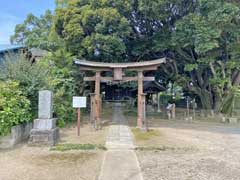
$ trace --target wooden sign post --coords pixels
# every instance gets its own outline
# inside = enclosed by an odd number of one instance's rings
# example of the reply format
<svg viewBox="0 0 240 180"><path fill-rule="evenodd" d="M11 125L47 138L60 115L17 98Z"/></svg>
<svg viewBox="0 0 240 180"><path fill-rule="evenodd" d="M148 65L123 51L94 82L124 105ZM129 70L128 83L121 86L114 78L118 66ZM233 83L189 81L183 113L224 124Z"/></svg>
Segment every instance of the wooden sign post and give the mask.
<svg viewBox="0 0 240 180"><path fill-rule="evenodd" d="M73 108L77 108L77 112L78 116L77 121L77 135L80 136L80 128L81 122L80 124L81 116L81 109L79 108L86 108L86 97L82 97L74 96L73 99Z"/></svg>

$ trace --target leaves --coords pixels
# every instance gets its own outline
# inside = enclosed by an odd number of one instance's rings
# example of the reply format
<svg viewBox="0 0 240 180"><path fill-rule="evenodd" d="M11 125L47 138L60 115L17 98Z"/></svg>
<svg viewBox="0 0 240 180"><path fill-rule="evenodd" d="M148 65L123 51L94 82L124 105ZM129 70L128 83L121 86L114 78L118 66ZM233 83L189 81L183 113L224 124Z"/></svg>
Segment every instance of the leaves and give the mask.
<svg viewBox="0 0 240 180"><path fill-rule="evenodd" d="M52 23L52 18L53 16L50 10L47 10L44 15L40 16L42 17L37 17L32 14L33 13L28 14L28 15L25 21L21 24L16 25L15 30L15 34L11 36L11 43L18 44L23 44L29 47L35 47L40 48L46 50L53 48L53 44L52 43L48 41L48 36L49 36Z"/></svg>
<svg viewBox="0 0 240 180"><path fill-rule="evenodd" d="M32 115L31 117L30 108L30 102L23 94L19 89L19 85L20 84L15 81L5 81L7 82L0 81L0 136L2 136L7 135L10 131L11 127L22 123L31 121Z"/></svg>
<svg viewBox="0 0 240 180"><path fill-rule="evenodd" d="M196 64L186 64L184 68L185 71L193 71L193 70L198 68L198 65Z"/></svg>
<svg viewBox="0 0 240 180"><path fill-rule="evenodd" d="M129 35L130 31L129 23L126 18L120 15L117 8L106 6L106 2L92 3L85 3L82 1L74 1L69 4L65 11L61 10L56 11L56 16L54 22L55 29L59 36L62 36L65 41L70 52L79 56L88 59L96 59L100 60L109 61L114 58L120 60L125 52L126 48L124 43L124 39Z"/></svg>

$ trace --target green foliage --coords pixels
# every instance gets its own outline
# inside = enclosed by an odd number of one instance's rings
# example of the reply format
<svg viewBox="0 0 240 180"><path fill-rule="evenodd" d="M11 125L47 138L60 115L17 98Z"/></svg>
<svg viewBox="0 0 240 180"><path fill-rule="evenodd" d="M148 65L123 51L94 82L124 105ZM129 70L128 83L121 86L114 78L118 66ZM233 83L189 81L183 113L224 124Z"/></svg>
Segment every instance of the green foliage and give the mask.
<svg viewBox="0 0 240 180"><path fill-rule="evenodd" d="M221 0L217 1L211 0L200 0L199 3L193 11L177 21L176 24L176 29L173 33L172 40L172 45L177 51L177 61L179 67L184 66L184 72L180 72L183 77L190 78L191 84L191 87L187 81L185 86L187 90L192 92L196 95L199 96L203 107L214 108L216 111L221 104L226 102L224 99L228 97L224 94L229 94L234 86L239 85L239 84L234 77L234 73L238 72L240 66L238 52L238 40L240 35L239 26L239 14L240 10L239 7L232 3Z"/></svg>
<svg viewBox="0 0 240 180"><path fill-rule="evenodd" d="M124 42L125 38L130 34L130 28L129 23L126 18L121 15L116 8L107 6L105 1L92 2L90 1L73 1L68 4L67 8L58 8L56 11L56 15L54 19L54 29L58 34L58 35L64 39L69 50L73 53L79 56L83 57L87 59L96 59L104 61L120 60L125 52L126 48Z"/></svg>
<svg viewBox="0 0 240 180"><path fill-rule="evenodd" d="M53 16L50 10L47 10L44 15L43 15L39 17L34 16L32 13L28 14L28 15L25 21L21 24L16 25L15 29L15 33L11 38L11 43L19 44L23 44L29 47L37 47L43 49L49 49L55 47L54 43L50 42L48 38L52 24L52 18Z"/></svg>
<svg viewBox="0 0 240 180"><path fill-rule="evenodd" d="M25 56L19 55L13 55L11 54L6 56L5 60L4 60L0 69L0 78L5 81L10 80L19 82L19 87L20 89L24 94L31 102L31 108L33 117L36 117L37 113L38 91L49 87L49 71L50 71L49 67L43 64L39 63L35 63L33 64L24 57Z"/></svg>
<svg viewBox="0 0 240 180"><path fill-rule="evenodd" d="M198 65L196 64L186 64L184 68L185 71L194 71L192 70L197 69Z"/></svg>
<svg viewBox="0 0 240 180"><path fill-rule="evenodd" d="M159 58L164 56L169 57L166 64L162 65L156 73L156 80L160 80L163 84L167 85L170 81L182 86L183 90L194 96L198 96L204 108L210 108L217 109L221 103L224 103L226 96L234 87L239 85L240 73L240 49L239 51L240 23L239 18L240 8L239 3L235 1L213 0L151 0L139 0L135 1L121 0L74 0L70 1L62 0L56 0L56 7L54 16L49 13L39 18L30 14L23 24L17 26L15 30L15 34L12 38L13 42L23 43L32 47L39 47L50 50L48 60L53 67L51 74L51 86L56 94L56 100L58 105L56 109L57 114L63 117L62 122L66 119L74 119L73 112L70 108L71 96L84 93L85 86L81 72L77 71L72 64L72 58L75 57L102 62L139 61ZM137 84L130 83L123 86L133 87ZM65 114L70 114L69 118Z"/></svg>
<svg viewBox="0 0 240 180"><path fill-rule="evenodd" d="M22 123L31 121L30 105L30 101L25 97L19 87L19 83L12 81L5 81L7 82L0 81L0 136L2 136L7 135L10 131L11 127Z"/></svg>
<svg viewBox="0 0 240 180"><path fill-rule="evenodd" d="M78 74L78 72L77 67L73 66L72 60L73 60L71 53L69 53L64 49L58 49L57 51L49 53L49 54L41 59L41 62L45 64L47 66L51 66L51 70L49 73L49 85L50 89L54 92L54 113L55 111L57 118L58 116L58 124L61 128L62 127L66 124L64 123L74 121L76 120L76 113L74 108L72 108L72 97L77 94L83 93L83 91L84 85L82 80L82 76ZM81 83L81 85L77 87L78 83Z"/></svg>

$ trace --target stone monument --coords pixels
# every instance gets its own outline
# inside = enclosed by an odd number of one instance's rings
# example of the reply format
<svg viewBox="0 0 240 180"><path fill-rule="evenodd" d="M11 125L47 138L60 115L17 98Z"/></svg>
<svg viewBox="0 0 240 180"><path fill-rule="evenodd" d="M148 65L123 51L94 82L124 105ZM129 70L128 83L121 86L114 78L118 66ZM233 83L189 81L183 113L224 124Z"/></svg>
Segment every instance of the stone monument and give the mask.
<svg viewBox="0 0 240 180"><path fill-rule="evenodd" d="M59 138L59 128L56 127L56 118L53 118L53 101L52 99L53 95L51 91L47 90L42 90L44 91L39 91L38 108L38 119L34 120L33 128L30 133L30 137L29 142L30 145L55 145L57 142Z"/></svg>

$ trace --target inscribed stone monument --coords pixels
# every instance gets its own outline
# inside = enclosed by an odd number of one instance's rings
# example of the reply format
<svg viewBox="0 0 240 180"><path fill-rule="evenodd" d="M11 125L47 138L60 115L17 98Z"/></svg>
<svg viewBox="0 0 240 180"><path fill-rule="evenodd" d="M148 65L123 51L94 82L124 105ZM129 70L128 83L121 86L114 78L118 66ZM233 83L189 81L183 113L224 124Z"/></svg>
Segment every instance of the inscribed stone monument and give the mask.
<svg viewBox="0 0 240 180"><path fill-rule="evenodd" d="M59 130L56 126L56 118L53 118L53 95L51 91L45 90L43 91L39 91L38 108L38 119L35 119L34 122L33 129L31 130L29 144L32 145L52 145L56 144L56 143L59 138Z"/></svg>

